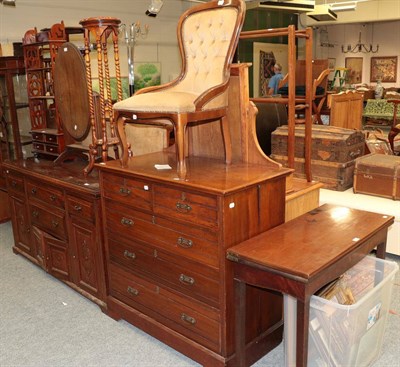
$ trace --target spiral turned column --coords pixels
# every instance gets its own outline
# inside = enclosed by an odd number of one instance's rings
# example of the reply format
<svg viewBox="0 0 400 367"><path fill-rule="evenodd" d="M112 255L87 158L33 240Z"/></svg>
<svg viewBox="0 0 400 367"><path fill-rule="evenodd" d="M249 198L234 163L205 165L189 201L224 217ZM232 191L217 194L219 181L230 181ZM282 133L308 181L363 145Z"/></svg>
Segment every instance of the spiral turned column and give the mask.
<svg viewBox="0 0 400 367"><path fill-rule="evenodd" d="M118 41L119 27L121 22L119 19L111 17L94 17L81 20L80 23L84 29L85 45L85 53L86 75L89 98L90 120L92 131L92 144L90 147L89 156L90 160L88 170L90 171L93 166L98 154L98 148L101 147L101 155L102 161L106 161L108 156L108 147L113 144L116 157L118 159L118 141L113 120L109 58L108 53L107 41L111 37L113 45L113 53L115 69L115 75L117 83L117 95L118 101L122 100L122 87L120 71ZM95 108L93 98L92 75L90 55L90 47L93 42L96 46L99 87L100 119L100 127L96 127L96 121ZM107 128L107 122L109 125L109 132Z"/></svg>

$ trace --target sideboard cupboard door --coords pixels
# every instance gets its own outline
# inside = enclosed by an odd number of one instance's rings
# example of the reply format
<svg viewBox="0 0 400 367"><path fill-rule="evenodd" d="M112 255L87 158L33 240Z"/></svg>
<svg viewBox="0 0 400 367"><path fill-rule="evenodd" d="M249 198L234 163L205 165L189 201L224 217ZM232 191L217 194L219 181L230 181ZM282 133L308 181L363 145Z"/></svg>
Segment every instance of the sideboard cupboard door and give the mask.
<svg viewBox="0 0 400 367"><path fill-rule="evenodd" d="M78 287L99 299L104 299L105 295L104 287L100 286L103 284L104 271L102 266L103 262L101 241L97 234L96 225L72 216L69 223L70 225L70 257L72 270L71 273L72 280Z"/></svg>
<svg viewBox="0 0 400 367"><path fill-rule="evenodd" d="M45 256L45 269L47 272L55 277L64 281L68 281L70 278L70 267L68 255L68 244L64 241L56 238L44 232L43 233L44 246Z"/></svg>
<svg viewBox="0 0 400 367"><path fill-rule="evenodd" d="M35 258L39 266L46 270L45 263L45 244L43 232L39 229L33 225L32 230L32 240L34 244L35 248Z"/></svg>
<svg viewBox="0 0 400 367"><path fill-rule="evenodd" d="M10 196L10 202L12 217L14 239L16 248L17 251L21 251L29 256L34 257L35 255L35 247L31 239L31 230L29 222L26 204L24 200L18 197Z"/></svg>

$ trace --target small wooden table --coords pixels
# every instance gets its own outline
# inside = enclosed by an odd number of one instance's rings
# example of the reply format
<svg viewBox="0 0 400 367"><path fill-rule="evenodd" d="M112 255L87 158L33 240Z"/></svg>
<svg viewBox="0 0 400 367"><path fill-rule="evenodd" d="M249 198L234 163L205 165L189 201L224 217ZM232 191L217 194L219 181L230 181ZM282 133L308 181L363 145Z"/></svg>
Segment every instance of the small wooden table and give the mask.
<svg viewBox="0 0 400 367"><path fill-rule="evenodd" d="M296 318L290 326L285 319L285 335L286 365L307 366L309 314L310 298L317 290L338 277L377 247L377 257L385 258L387 228L395 221L393 216L379 214L327 204L320 207L231 248L227 252L227 258L234 262L235 295L236 307L236 348L238 367L246 366L245 314L246 300L246 284L280 292L284 294L285 315L290 316L290 308L295 310ZM292 326L292 330L287 329Z"/></svg>

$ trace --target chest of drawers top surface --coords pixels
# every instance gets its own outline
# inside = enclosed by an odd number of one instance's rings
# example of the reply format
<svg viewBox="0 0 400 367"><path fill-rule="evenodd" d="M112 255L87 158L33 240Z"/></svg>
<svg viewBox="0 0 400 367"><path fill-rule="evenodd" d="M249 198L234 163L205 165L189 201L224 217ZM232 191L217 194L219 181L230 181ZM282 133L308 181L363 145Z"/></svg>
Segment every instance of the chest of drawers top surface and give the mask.
<svg viewBox="0 0 400 367"><path fill-rule="evenodd" d="M187 158L187 171L185 177L178 177L175 153L158 152L135 157L129 159L127 167L122 167L119 160L106 162L96 165L100 170L121 175L125 177L130 177L153 179L166 184L179 184L180 188L188 187L202 191L212 192L216 194L226 194L275 178L289 175L292 170L285 168L275 169L261 165L253 165L245 163L234 163L230 165L226 165L223 161L212 159L197 157L191 157ZM155 165L168 165L170 169L157 169Z"/></svg>

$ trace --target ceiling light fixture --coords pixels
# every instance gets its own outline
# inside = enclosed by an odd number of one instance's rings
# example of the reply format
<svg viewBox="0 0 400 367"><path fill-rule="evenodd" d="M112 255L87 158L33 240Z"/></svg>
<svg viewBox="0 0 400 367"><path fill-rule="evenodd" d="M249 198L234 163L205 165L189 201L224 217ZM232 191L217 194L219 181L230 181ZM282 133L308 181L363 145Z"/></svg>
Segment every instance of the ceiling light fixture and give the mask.
<svg viewBox="0 0 400 367"><path fill-rule="evenodd" d="M164 3L164 0L151 0L148 8L145 13L147 15L151 17L156 17L157 15L160 11Z"/></svg>
<svg viewBox="0 0 400 367"><path fill-rule="evenodd" d="M0 0L0 4L1 3L5 6L10 6L15 7L16 5L16 0Z"/></svg>
<svg viewBox="0 0 400 367"><path fill-rule="evenodd" d="M355 1L348 1L350 2L333 3L329 4L331 9L336 12L356 10L357 6L357 2Z"/></svg>
<svg viewBox="0 0 400 367"><path fill-rule="evenodd" d="M306 13L306 15L312 18L317 21L334 21L338 18L337 17L336 13L332 11L328 5L316 5L313 11L309 12Z"/></svg>
<svg viewBox="0 0 400 367"><path fill-rule="evenodd" d="M367 46L363 43L361 43L361 30L359 33L359 37L358 42L356 45L352 46L348 44L346 49L343 45L341 47L342 53L377 53L379 49L379 45L376 45L376 49L374 51L372 43L368 45L370 46Z"/></svg>

